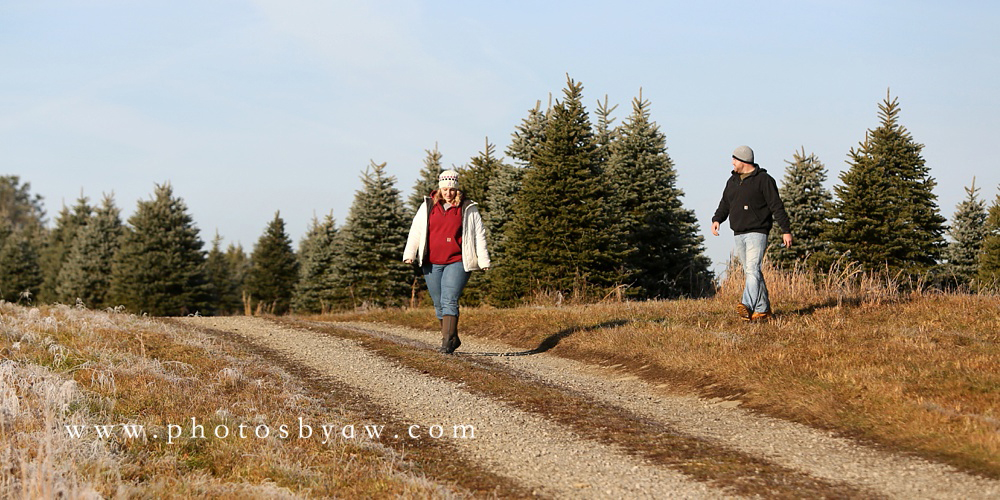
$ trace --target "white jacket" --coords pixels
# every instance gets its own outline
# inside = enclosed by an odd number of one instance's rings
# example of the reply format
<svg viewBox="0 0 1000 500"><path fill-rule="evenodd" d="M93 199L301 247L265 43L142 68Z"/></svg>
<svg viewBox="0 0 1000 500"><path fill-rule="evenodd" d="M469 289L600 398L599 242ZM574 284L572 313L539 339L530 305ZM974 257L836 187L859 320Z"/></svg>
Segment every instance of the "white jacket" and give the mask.
<svg viewBox="0 0 1000 500"><path fill-rule="evenodd" d="M463 265L466 272L490 268L491 264L487 248L485 228L475 202L466 200L461 204L462 216L462 239L461 244ZM403 256L403 261L410 260L419 265L424 265L426 257L426 249L428 242L428 231L429 207L432 202L430 197L425 197L412 222Z"/></svg>

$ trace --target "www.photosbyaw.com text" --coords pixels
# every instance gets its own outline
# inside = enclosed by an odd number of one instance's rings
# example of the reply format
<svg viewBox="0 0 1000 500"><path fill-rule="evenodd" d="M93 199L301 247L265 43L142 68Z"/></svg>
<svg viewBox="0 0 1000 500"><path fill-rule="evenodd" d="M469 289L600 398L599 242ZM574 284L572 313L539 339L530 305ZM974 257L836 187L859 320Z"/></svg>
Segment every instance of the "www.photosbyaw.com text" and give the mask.
<svg viewBox="0 0 1000 500"><path fill-rule="evenodd" d="M413 424L401 429L387 430L385 425L373 424L309 424L300 416L297 423L272 425L266 424L211 424L199 423L197 417L192 417L189 423L152 427L147 430L146 426L138 424L76 424L64 425L65 432L72 439L96 438L100 439L163 440L169 444L186 439L321 439L324 445L338 439L346 440L363 439L373 440L390 439L475 439L475 427L468 424L445 425L441 424L423 425Z"/></svg>

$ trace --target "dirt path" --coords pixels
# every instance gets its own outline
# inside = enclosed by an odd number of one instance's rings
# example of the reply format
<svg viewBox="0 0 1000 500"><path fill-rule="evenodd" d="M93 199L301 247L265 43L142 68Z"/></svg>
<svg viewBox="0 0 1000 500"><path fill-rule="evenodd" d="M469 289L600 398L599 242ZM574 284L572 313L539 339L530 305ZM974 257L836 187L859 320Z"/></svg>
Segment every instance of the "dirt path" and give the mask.
<svg viewBox="0 0 1000 500"><path fill-rule="evenodd" d="M613 442L597 440L539 412L530 411L468 390L464 385L406 367L347 338L278 324L257 318L231 317L223 318L184 318L187 324L235 333L355 388L379 404L394 411L398 420L412 422L420 428L398 428L380 439L405 445L411 434L431 439L427 433L442 432L465 458L538 493L558 497L594 497L717 498L733 495L731 489L718 489L713 481L698 481L674 468L649 460ZM707 400L677 396L610 368L592 366L548 355L482 357L487 366L521 377L539 380L593 401L698 440L755 457L768 464L834 484L845 483L857 490L829 490L826 496L862 496L900 498L1000 498L1000 482L978 478L918 459L888 454L796 424L755 415L738 407L738 401ZM339 323L334 326L355 335L362 334L430 349L438 340L438 333L367 323ZM481 352L499 353L519 351L509 346L464 335L460 359ZM475 438L455 437L472 426ZM772 497L775 493L764 490L752 493Z"/></svg>

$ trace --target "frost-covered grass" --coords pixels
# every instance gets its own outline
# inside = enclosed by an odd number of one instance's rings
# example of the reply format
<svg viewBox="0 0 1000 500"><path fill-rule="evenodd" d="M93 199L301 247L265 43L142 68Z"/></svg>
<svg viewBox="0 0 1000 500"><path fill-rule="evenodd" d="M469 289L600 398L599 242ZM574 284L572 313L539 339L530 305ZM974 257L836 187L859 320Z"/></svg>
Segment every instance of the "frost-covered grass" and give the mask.
<svg viewBox="0 0 1000 500"><path fill-rule="evenodd" d="M133 496L155 498L224 497L304 497L440 496L443 492L435 485L403 472L399 457L373 442L307 439L281 438L275 430L281 423L355 423L362 419L339 407L327 407L314 398L292 376L229 341L147 318L114 311L102 312L64 306L30 308L0 302L0 498L87 498ZM252 430L263 423L273 429L265 439L254 435ZM192 418L203 427L206 438L192 437ZM145 434L128 435L122 425L141 426ZM229 429L227 438L215 437L214 430ZM94 426L115 426L104 436ZM238 437L241 424L246 438Z"/></svg>

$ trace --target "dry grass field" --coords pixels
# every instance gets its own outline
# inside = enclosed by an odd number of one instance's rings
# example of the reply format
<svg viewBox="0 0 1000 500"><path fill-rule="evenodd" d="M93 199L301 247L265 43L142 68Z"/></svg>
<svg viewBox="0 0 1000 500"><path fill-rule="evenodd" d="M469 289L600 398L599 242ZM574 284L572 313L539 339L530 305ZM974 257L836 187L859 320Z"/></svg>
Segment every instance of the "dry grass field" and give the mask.
<svg viewBox="0 0 1000 500"><path fill-rule="evenodd" d="M113 311L95 311L65 306L28 308L0 302L0 497L274 497L448 497L457 491L423 476L447 477L447 473L413 470L413 463L442 461L433 449L401 458L398 451L367 440L296 439L298 418L337 425L365 421L364 408L353 406L351 393L273 360L235 337L187 328L177 323ZM523 348L623 370L674 391L739 401L746 408L854 437L887 449L916 454L994 479L1000 474L1000 296L943 293L846 268L822 279L803 272L766 272L777 317L769 323L749 324L737 319L733 309L742 283L729 279L712 299L639 302L612 300L587 305L538 296L532 304L513 309L463 308L460 331ZM438 326L431 309L422 307L333 314L302 319L383 322L432 330ZM465 366L431 354L427 361L453 371ZM207 435L224 430L226 437L199 438L195 426ZM481 493L497 479L484 475ZM282 423L289 427L289 437L278 437ZM396 347L386 343L375 347L388 352ZM142 434L128 434L141 425Z"/></svg>

